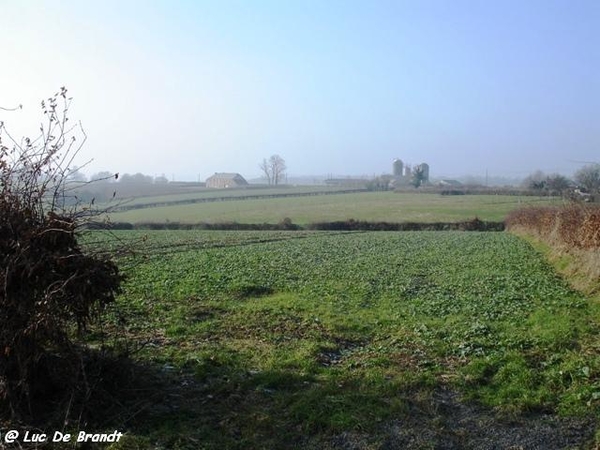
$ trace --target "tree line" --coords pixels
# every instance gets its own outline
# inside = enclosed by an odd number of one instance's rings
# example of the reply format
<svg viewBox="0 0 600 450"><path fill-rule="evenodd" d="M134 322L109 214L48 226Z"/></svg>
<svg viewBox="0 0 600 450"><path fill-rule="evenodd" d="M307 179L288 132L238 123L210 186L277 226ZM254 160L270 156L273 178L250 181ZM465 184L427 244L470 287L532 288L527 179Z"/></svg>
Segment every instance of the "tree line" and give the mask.
<svg viewBox="0 0 600 450"><path fill-rule="evenodd" d="M523 187L536 191L549 193L555 195L563 195L567 193L574 192L580 195L587 195L592 196L600 194L600 164L596 163L590 163L580 168L573 176L572 180L560 174L546 174L541 171L537 171L529 175L523 182Z"/></svg>
<svg viewBox="0 0 600 450"><path fill-rule="evenodd" d="M146 184L165 184L169 183L168 178L163 174L156 176L147 175L139 172L134 174L125 173L121 174L115 172L105 171L101 171L93 174L88 178L80 169L76 167L69 173L69 181L84 183L88 182L101 183L114 183L116 182L125 184L129 183Z"/></svg>

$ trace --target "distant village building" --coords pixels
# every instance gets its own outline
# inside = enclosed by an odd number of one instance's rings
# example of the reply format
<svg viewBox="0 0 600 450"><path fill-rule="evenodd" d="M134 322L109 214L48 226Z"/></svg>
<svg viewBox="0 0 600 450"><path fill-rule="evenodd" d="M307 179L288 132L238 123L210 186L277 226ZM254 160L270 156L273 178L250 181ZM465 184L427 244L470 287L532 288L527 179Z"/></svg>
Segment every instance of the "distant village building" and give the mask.
<svg viewBox="0 0 600 450"><path fill-rule="evenodd" d="M438 181L438 185L441 187L458 187L462 186L462 183L456 180L450 179L443 179Z"/></svg>
<svg viewBox="0 0 600 450"><path fill-rule="evenodd" d="M239 173L216 173L210 177L206 181L206 186L210 188L230 188L246 186L249 184Z"/></svg>

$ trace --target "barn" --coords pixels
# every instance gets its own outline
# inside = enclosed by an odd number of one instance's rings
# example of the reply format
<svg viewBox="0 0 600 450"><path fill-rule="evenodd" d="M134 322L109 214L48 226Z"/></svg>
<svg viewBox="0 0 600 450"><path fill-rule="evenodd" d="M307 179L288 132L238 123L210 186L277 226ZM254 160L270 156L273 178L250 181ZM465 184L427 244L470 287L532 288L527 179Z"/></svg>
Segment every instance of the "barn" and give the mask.
<svg viewBox="0 0 600 450"><path fill-rule="evenodd" d="M247 186L248 182L238 173L216 173L210 177L206 181L206 186L212 188L230 188Z"/></svg>

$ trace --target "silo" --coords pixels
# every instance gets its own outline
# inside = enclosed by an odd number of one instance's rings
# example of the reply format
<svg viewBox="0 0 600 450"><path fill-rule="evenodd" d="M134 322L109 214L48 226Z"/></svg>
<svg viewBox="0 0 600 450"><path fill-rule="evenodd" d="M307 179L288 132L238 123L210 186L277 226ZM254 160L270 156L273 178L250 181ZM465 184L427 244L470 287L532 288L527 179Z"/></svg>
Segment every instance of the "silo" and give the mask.
<svg viewBox="0 0 600 450"><path fill-rule="evenodd" d="M429 165L426 163L421 163L420 166L421 169L423 174L423 180L422 180L424 183L428 183L429 181Z"/></svg>
<svg viewBox="0 0 600 450"><path fill-rule="evenodd" d="M402 160L398 159L394 159L393 164L393 173L394 177L402 177L403 171L403 164Z"/></svg>

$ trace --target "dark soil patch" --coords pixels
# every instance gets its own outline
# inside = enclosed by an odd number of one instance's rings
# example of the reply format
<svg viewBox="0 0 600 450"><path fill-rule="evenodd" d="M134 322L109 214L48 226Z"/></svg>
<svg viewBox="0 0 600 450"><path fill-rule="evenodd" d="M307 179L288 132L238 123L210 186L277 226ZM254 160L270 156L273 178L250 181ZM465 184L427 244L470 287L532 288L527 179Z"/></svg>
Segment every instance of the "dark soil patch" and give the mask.
<svg viewBox="0 0 600 450"><path fill-rule="evenodd" d="M327 367L341 363L348 355L352 354L355 350L359 350L364 347L365 343L340 339L336 341L336 348L324 349L317 355L318 362L323 366Z"/></svg>

